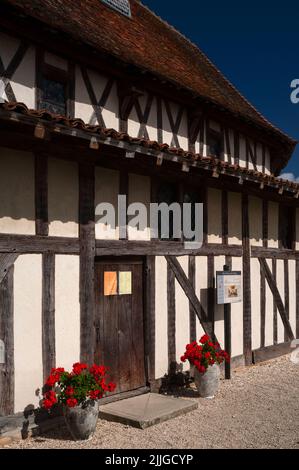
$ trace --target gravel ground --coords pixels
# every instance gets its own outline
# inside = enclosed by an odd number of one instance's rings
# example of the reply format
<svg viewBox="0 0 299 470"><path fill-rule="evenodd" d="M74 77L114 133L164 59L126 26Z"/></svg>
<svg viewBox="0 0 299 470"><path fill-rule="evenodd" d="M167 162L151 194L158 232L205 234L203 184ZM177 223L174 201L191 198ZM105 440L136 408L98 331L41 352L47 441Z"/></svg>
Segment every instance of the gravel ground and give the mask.
<svg viewBox="0 0 299 470"><path fill-rule="evenodd" d="M42 436L28 439L24 441L15 441L3 447L10 448L79 448L134 449L149 448L153 449L190 448L299 448L299 364L295 365L290 360L290 356L284 356L277 359L255 366L240 369L234 372L231 381L221 381L219 392L214 400L206 400L199 398L191 398L198 401L198 409L188 414L143 430L139 430L120 424L99 420L96 433L91 440L83 442L72 442L65 428Z"/></svg>

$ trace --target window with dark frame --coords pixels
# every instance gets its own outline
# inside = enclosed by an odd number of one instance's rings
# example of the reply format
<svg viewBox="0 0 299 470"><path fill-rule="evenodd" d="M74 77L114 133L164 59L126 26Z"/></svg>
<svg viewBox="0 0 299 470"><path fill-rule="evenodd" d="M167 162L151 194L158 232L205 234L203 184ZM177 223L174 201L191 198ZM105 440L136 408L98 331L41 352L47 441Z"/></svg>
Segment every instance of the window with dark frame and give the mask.
<svg viewBox="0 0 299 470"><path fill-rule="evenodd" d="M280 248L285 249L294 249L295 233L295 211L293 207L281 205L279 215L279 232Z"/></svg>
<svg viewBox="0 0 299 470"><path fill-rule="evenodd" d="M176 183L165 181L161 181L157 187L156 201L159 205L164 202L169 205L173 203L178 203L182 205L184 203L191 203L191 230L194 231L195 229L195 204L201 202L202 202L202 195L201 191L196 188L190 187L186 184L180 183ZM158 225L158 230L159 238L161 241L165 240L178 241L178 242L183 240L183 232L180 239L173 237L173 215L170 210L169 219L169 238L164 237L167 235L162 233L161 220L161 215L159 212ZM194 237L190 239L184 237L184 241L193 241Z"/></svg>
<svg viewBox="0 0 299 470"><path fill-rule="evenodd" d="M200 202L201 198L199 192L195 190L189 189L188 190L184 190L183 197L183 203L187 203L191 204L191 228L190 226L191 231L195 231L195 204ZM194 241L194 237L190 239L184 236L184 240L187 241Z"/></svg>
<svg viewBox="0 0 299 470"><path fill-rule="evenodd" d="M222 137L221 133L216 131L212 129L209 129L208 134L208 143L207 141L208 148L208 154L209 156L213 156L220 159L223 151L223 146Z"/></svg>
<svg viewBox="0 0 299 470"><path fill-rule="evenodd" d="M67 113L66 85L66 84L60 81L51 79L44 76L41 79L40 97L39 104L39 109L43 109L55 114L59 114L65 116Z"/></svg>
<svg viewBox="0 0 299 470"><path fill-rule="evenodd" d="M167 182L161 182L158 188L157 195L157 204L165 203L169 205L176 202L177 203L179 202L178 197L178 192L176 184L171 183ZM159 211L158 218L158 232L160 240L173 240L173 214L170 210L169 217L169 239L166 234L162 233L161 213Z"/></svg>
<svg viewBox="0 0 299 470"><path fill-rule="evenodd" d="M74 97L72 96L74 92L74 69L69 63L68 70L64 70L45 63L43 51L38 53L37 60L37 109L42 110L46 110L51 113L66 116L72 118L73 117L73 101Z"/></svg>

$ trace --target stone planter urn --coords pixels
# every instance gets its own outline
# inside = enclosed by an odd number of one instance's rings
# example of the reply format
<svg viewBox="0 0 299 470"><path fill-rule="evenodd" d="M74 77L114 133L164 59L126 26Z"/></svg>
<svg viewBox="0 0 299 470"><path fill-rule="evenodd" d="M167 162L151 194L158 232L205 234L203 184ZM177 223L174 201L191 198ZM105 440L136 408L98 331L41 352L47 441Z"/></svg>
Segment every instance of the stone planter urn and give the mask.
<svg viewBox="0 0 299 470"><path fill-rule="evenodd" d="M63 409L65 421L67 427L74 440L86 440L92 437L92 436L95 431L97 423L99 411L99 405L98 400L89 400L86 404L77 406L70 408L66 406Z"/></svg>
<svg viewBox="0 0 299 470"><path fill-rule="evenodd" d="M194 367L194 378L195 384L201 397L209 399L214 398L219 386L220 370L219 365L215 363L211 366L208 367L205 373L200 373L196 367Z"/></svg>

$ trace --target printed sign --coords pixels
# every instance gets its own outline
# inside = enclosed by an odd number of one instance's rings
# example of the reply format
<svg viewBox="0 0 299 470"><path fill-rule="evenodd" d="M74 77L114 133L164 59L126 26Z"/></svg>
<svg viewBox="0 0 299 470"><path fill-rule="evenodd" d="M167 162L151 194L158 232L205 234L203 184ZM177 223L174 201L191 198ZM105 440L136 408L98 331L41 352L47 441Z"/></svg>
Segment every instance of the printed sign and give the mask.
<svg viewBox="0 0 299 470"><path fill-rule="evenodd" d="M241 271L216 271L217 285L217 304L225 304L241 302L242 300Z"/></svg>

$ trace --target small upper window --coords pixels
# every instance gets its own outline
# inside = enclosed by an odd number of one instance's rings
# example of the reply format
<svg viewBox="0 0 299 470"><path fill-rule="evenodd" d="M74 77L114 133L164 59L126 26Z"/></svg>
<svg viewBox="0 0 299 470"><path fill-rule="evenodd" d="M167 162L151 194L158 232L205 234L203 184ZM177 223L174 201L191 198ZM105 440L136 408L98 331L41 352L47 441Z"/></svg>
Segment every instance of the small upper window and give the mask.
<svg viewBox="0 0 299 470"><path fill-rule="evenodd" d="M221 158L222 150L222 139L221 134L211 129L209 130L208 143L208 152L209 156L213 156L219 158Z"/></svg>
<svg viewBox="0 0 299 470"><path fill-rule="evenodd" d="M128 17L131 17L131 12L129 0L102 0L102 2L106 4L120 13Z"/></svg>
<svg viewBox="0 0 299 470"><path fill-rule="evenodd" d="M39 108L47 110L50 112L55 114L66 115L66 87L64 83L43 77L41 81L41 95L39 104Z"/></svg>
<svg viewBox="0 0 299 470"><path fill-rule="evenodd" d="M279 235L281 247L283 249L294 249L295 229L295 212L293 208L281 205L280 207L279 222Z"/></svg>

